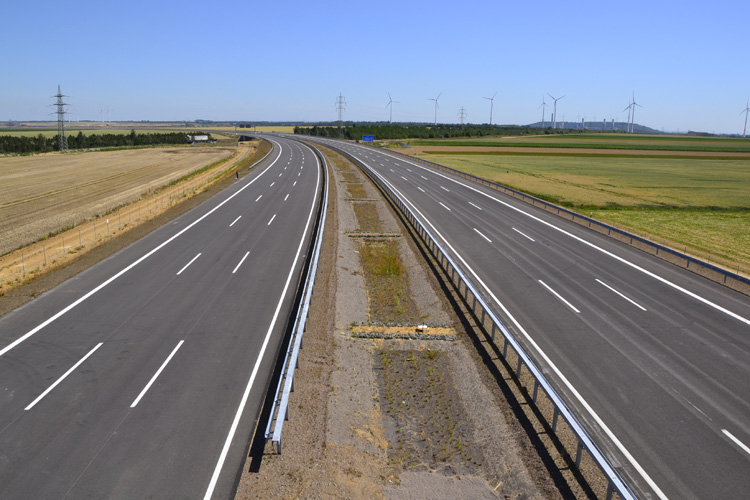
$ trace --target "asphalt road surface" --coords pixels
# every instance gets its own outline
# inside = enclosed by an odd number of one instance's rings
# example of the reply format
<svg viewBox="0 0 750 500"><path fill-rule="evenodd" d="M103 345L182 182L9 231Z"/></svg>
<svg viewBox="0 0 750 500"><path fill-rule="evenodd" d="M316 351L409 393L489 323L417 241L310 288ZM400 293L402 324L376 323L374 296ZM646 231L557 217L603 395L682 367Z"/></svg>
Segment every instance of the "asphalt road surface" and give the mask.
<svg viewBox="0 0 750 500"><path fill-rule="evenodd" d="M246 176L210 200L125 249L0 319L0 499L160 498L230 498L262 404L289 315L317 215L323 179L317 158L309 147L276 137L272 153Z"/></svg>
<svg viewBox="0 0 750 500"><path fill-rule="evenodd" d="M486 187L377 148L337 142L337 146L362 161L398 192L466 273L558 390L638 498L703 499L750 499L750 298L727 288Z"/></svg>

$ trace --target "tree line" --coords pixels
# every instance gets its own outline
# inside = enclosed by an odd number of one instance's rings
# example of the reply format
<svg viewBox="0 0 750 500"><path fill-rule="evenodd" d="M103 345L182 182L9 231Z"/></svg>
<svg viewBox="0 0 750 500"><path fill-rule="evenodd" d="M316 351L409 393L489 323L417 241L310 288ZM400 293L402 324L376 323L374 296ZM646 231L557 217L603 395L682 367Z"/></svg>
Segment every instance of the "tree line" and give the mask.
<svg viewBox="0 0 750 500"><path fill-rule="evenodd" d="M295 134L308 135L332 138L342 138L352 140L361 140L363 135L373 135L376 140L424 139L494 136L509 136L555 134L568 134L578 132L573 130L511 125L467 125L463 126L452 124L424 125L413 125L409 126L390 124L385 125L371 124L353 124L345 126L340 129L336 126L315 126L309 127L297 126L293 129Z"/></svg>
<svg viewBox="0 0 750 500"><path fill-rule="evenodd" d="M185 132L172 132L136 133L134 129L127 134L92 134L86 135L81 131L76 134L67 137L68 149L81 149L138 146L184 144L188 141ZM11 153L18 154L51 152L59 150L59 135L47 138L41 133L35 137L23 136L0 136L0 154L7 154ZM211 135L203 132L193 132L189 135L207 135L211 140Z"/></svg>

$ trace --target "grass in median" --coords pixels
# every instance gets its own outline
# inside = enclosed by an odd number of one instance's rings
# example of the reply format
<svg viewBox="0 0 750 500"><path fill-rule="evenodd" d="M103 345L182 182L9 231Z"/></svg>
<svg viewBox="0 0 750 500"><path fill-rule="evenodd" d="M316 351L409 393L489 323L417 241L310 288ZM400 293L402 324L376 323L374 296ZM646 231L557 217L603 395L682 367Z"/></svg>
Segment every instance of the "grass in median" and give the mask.
<svg viewBox="0 0 750 500"><path fill-rule="evenodd" d="M626 227L636 233L646 235L672 247L705 257L709 254L728 267L748 270L750 264L750 161L742 160L622 158L600 158L541 156L451 155L429 155L432 161L497 182L588 215L593 212L596 219Z"/></svg>
<svg viewBox="0 0 750 500"><path fill-rule="evenodd" d="M419 317L418 309L410 293L408 280L399 250L398 242L394 240L389 240L382 242L364 242L360 244L360 253L368 289L371 316L372 320L391 322L417 321Z"/></svg>

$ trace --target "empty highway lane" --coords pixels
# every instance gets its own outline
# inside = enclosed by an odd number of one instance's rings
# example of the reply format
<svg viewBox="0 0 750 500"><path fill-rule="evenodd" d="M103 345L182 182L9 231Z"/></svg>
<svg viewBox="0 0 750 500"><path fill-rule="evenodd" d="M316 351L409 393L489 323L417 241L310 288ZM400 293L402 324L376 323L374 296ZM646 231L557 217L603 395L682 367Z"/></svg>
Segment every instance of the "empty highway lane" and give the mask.
<svg viewBox="0 0 750 500"><path fill-rule="evenodd" d="M491 189L399 155L369 147L325 141L360 160L404 199L470 279L559 391L638 498L704 499L709 498L746 499L750 488L750 306L748 297Z"/></svg>
<svg viewBox="0 0 750 500"><path fill-rule="evenodd" d="M309 147L277 137L271 154L242 179L218 195L127 248L0 319L0 498L226 498L231 494L255 424L287 322L319 208L324 178L317 158Z"/></svg>

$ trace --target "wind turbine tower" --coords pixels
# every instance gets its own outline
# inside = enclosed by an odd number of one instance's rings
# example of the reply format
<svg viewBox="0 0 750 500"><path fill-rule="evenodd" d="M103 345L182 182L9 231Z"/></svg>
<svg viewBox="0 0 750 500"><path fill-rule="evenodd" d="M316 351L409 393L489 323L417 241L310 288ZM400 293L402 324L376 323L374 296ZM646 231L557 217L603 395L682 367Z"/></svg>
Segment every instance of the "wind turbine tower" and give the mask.
<svg viewBox="0 0 750 500"><path fill-rule="evenodd" d="M634 115L636 107L642 107L641 105L637 103L635 99L633 93L632 100L630 106L632 106L632 110L630 113L630 133L634 133Z"/></svg>
<svg viewBox="0 0 750 500"><path fill-rule="evenodd" d="M743 138L747 137L746 136L746 132L748 117L748 113L750 113L750 100L748 100L746 106L744 110L740 112L740 114L745 113L746 116L745 119L743 131Z"/></svg>
<svg viewBox="0 0 750 500"><path fill-rule="evenodd" d="M485 99L490 100L491 104L490 118L489 123L490 127L492 124L492 119L494 104L494 99L498 91L496 91L493 95L492 97L484 97Z"/></svg>
<svg viewBox="0 0 750 500"><path fill-rule="evenodd" d="M390 112L389 123L392 123L392 104L394 103L398 103L398 101L393 101L391 95L390 97L390 93L388 93L389 97L389 101L386 107L390 107Z"/></svg>
<svg viewBox="0 0 750 500"><path fill-rule="evenodd" d="M435 126L437 123L437 118L438 102L439 98L442 94L442 92L435 98L428 98L428 100L433 100L435 103L435 122L434 120Z"/></svg>
<svg viewBox="0 0 750 500"><path fill-rule="evenodd" d="M633 108L633 104L631 101L627 107L623 109L623 111L627 110L628 111L628 115L626 123L626 132L630 132L630 128L631 112Z"/></svg>
<svg viewBox="0 0 750 500"><path fill-rule="evenodd" d="M537 109L542 108L543 112L542 113L542 128L545 128L545 109L547 105L544 99L544 95L543 97L543 101L541 105Z"/></svg>
<svg viewBox="0 0 750 500"><path fill-rule="evenodd" d="M565 97L565 95L562 96L558 98L556 98L550 94L547 94L554 100L553 113L553 128L558 128L556 127L557 119L557 114L556 109L557 101Z"/></svg>

